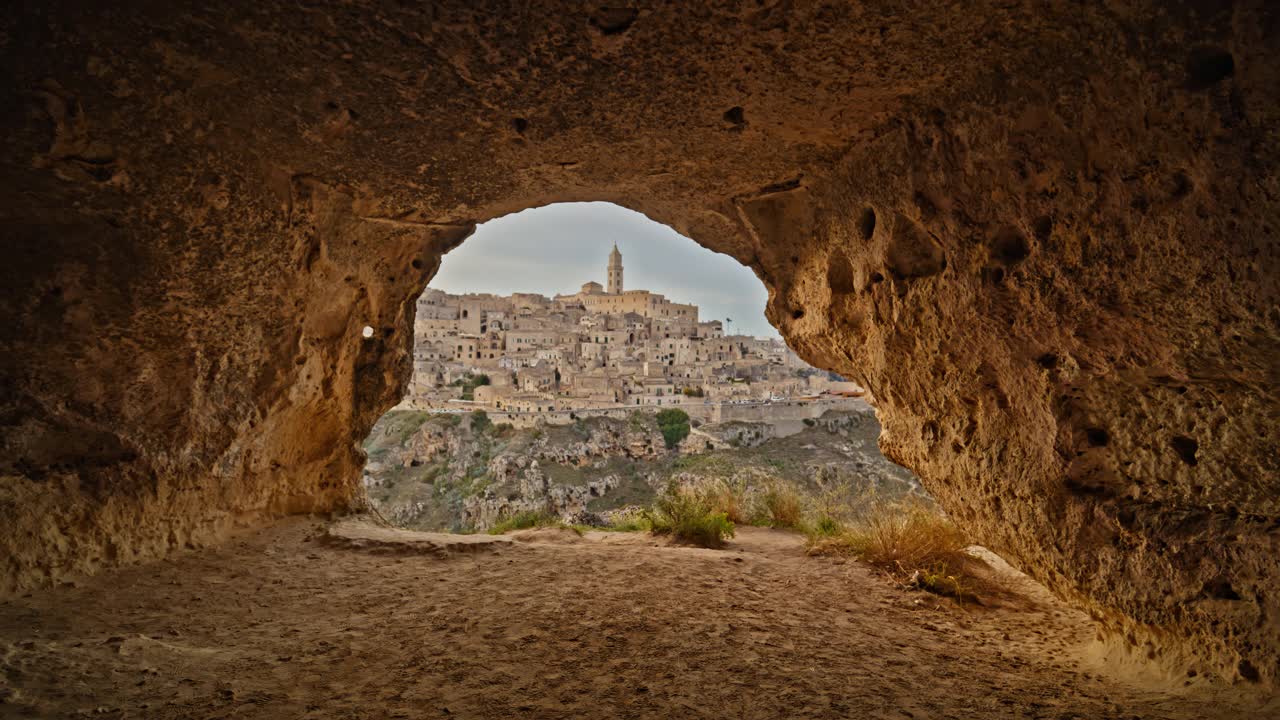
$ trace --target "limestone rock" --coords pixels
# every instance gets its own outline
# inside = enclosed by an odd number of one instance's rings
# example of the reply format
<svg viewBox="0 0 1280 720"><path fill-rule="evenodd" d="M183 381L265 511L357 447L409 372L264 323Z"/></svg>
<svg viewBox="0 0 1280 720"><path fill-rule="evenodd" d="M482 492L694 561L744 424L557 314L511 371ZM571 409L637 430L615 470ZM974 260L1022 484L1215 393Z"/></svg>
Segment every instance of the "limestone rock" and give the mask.
<svg viewBox="0 0 1280 720"><path fill-rule="evenodd" d="M548 201L617 200L749 265L770 289L769 316L806 360L855 379L877 398L887 455L918 472L932 494L979 540L1098 617L1139 653L1222 677L1274 683L1280 675L1280 476L1277 422L1280 176L1280 9L1268 1L1074 3L759 3L594 11L563 2L346 3L299 8L270 0L132 5L56 0L15 8L0 23L2 114L0 300L0 588L9 591L224 538L232 528L283 514L349 509L359 496L360 442L408 380L414 297L476 222Z"/></svg>

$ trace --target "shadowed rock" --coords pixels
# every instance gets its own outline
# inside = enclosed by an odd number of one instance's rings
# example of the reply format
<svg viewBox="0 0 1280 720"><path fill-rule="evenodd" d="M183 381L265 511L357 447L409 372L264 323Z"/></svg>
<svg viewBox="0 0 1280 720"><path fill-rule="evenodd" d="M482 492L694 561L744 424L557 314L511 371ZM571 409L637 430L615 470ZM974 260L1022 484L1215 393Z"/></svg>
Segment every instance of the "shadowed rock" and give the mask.
<svg viewBox="0 0 1280 720"><path fill-rule="evenodd" d="M5 288L0 343L0 588L10 591L220 538L233 528L290 513L340 511L358 505L359 443L409 378L413 298L478 221L551 201L604 199L631 207L749 265L770 288L769 317L807 361L856 379L877 397L886 455L917 472L933 495L982 543L1095 614L1130 651L1199 672L1272 684L1280 673L1280 452L1276 438L1280 317L1276 310L1280 18L1272 3L1110 3L1105 6L987 3L905 10L893 2L589 11L562 3L322 4L305 9L271 0L129 6L59 0L10 12L3 29L0 280Z"/></svg>

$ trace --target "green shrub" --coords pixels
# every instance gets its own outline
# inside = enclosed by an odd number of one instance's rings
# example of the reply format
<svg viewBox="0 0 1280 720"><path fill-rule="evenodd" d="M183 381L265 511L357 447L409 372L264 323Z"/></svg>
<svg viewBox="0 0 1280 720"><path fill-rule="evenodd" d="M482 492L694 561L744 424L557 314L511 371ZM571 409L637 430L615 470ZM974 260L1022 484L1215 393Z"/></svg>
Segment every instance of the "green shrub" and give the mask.
<svg viewBox="0 0 1280 720"><path fill-rule="evenodd" d="M682 410L672 408L659 411L656 417L667 448L673 448L688 436L690 432L690 425L689 416Z"/></svg>
<svg viewBox="0 0 1280 720"><path fill-rule="evenodd" d="M646 514L652 533L670 535L678 541L709 548L717 548L723 546L725 539L734 536L734 525L723 512L716 511L704 493L672 481L656 500L654 509Z"/></svg>
<svg viewBox="0 0 1280 720"><path fill-rule="evenodd" d="M483 433L494 425L484 410L476 410L471 413L471 427L474 432Z"/></svg>
<svg viewBox="0 0 1280 720"><path fill-rule="evenodd" d="M823 513L808 529L811 539L835 537L844 532L844 526L837 520Z"/></svg>
<svg viewBox="0 0 1280 720"><path fill-rule="evenodd" d="M489 385L491 381L488 375L482 374L468 374L463 377L453 381L452 385L461 387L462 391L461 395L462 399L469 400L474 400L474 391L476 387L485 386Z"/></svg>

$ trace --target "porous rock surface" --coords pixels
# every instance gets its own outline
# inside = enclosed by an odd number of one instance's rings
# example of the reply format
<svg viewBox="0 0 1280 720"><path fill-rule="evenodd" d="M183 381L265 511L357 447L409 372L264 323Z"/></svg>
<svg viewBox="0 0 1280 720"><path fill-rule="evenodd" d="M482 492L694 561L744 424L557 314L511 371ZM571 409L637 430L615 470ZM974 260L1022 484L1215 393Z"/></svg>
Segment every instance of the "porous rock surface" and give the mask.
<svg viewBox="0 0 1280 720"><path fill-rule="evenodd" d="M1187 670L1273 684L1280 672L1280 479L1277 472L1277 129L1280 119L1280 15L1272 2L1007 2L689 3L611 7L569 2L285 3L274 0L116 4L57 0L15 8L1 19L0 278L5 289L0 337L0 588L12 590L222 537L231 528L286 513L343 510L358 502L359 443L408 378L413 301L447 252L487 218L557 200L614 200L748 264L770 289L769 316L806 359L865 384L877 398L887 455L918 472L931 493L979 540L1099 617L1119 644Z"/></svg>

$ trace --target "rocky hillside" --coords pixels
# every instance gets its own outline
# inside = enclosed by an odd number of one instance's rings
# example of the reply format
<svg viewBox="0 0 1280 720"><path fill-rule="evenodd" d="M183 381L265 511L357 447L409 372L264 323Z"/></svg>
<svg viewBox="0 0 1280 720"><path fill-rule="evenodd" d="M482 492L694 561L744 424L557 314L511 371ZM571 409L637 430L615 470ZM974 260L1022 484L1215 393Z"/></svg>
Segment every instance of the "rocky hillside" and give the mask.
<svg viewBox="0 0 1280 720"><path fill-rule="evenodd" d="M775 438L769 424L731 423L698 427L676 449L668 450L654 413L637 412L625 420L601 417L584 418L571 425L519 429L491 423L485 415L434 415L426 412L392 411L381 418L364 445L369 458L363 480L371 503L393 523L414 529L467 531L486 528L503 517L525 510L546 510L575 521L589 522L600 514L624 506L647 505L670 479L687 482L725 481L749 491L781 482L794 485L808 497L853 501L870 490L886 496L922 492L913 474L883 458L876 444L880 429L873 413L828 413L797 434Z"/></svg>

